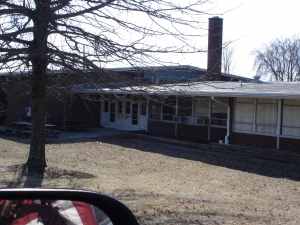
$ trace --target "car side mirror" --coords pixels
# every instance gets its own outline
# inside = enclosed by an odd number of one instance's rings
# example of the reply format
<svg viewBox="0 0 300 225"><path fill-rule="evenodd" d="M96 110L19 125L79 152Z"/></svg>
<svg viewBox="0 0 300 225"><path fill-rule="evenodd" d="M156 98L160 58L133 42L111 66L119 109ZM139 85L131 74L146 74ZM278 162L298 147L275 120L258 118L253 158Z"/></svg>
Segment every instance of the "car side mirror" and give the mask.
<svg viewBox="0 0 300 225"><path fill-rule="evenodd" d="M35 219L36 223L52 225L71 225L75 224L90 225L134 225L139 224L131 211L121 202L109 196L90 191L67 189L58 189L22 188L20 189L0 189L0 224L9 224L13 225L22 224L27 224Z"/></svg>

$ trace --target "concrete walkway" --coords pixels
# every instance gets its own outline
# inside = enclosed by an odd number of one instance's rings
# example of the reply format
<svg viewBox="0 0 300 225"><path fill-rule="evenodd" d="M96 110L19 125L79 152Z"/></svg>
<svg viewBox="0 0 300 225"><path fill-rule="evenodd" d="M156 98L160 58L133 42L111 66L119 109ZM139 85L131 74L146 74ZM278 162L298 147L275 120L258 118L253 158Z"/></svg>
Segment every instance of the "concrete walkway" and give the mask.
<svg viewBox="0 0 300 225"><path fill-rule="evenodd" d="M111 129L107 128L87 128L84 130L73 131L67 132L62 132L56 136L58 136L59 137L55 138L51 136L47 136L47 140L48 138L55 139L70 139L77 138L94 137L105 136L109 136L117 134L121 134L124 132L120 130ZM7 128L7 126L4 126L0 125L0 133L3 133L1 134L13 137L18 137L14 134L10 135L5 134L5 128ZM23 136L18 138L22 139L30 139Z"/></svg>

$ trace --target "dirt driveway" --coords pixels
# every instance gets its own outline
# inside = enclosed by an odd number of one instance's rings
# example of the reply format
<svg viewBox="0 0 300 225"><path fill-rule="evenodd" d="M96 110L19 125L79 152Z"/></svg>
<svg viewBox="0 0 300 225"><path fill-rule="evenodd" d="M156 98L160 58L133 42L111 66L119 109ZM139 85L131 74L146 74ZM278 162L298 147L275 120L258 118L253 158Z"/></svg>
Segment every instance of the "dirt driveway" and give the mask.
<svg viewBox="0 0 300 225"><path fill-rule="evenodd" d="M14 170L11 165L25 163L30 145L1 138L0 157L1 170L0 187L44 187L88 189L108 194L117 198L131 208L141 224L300 224L300 165L298 166L249 158L236 157L228 154L214 154L163 144L150 142L130 136L117 135L119 136L70 140L54 140L46 146L47 162L49 167L60 168L40 175L21 174L20 170ZM77 176L67 171L75 170L94 176Z"/></svg>

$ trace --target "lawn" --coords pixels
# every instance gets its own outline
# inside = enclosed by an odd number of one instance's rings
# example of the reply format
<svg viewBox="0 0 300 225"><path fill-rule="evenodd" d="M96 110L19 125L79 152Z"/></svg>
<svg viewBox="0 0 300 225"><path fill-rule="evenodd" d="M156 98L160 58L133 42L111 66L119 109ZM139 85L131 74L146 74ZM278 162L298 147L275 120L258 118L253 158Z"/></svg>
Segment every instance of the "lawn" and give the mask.
<svg viewBox="0 0 300 225"><path fill-rule="evenodd" d="M49 168L43 175L25 173L21 173L20 167L16 165L26 162L29 145L2 136L0 154L1 173L0 188L28 187L88 189L111 195L126 204L133 212L141 224L300 224L300 166L227 154L202 151L147 141L130 135L119 135L108 137L68 140L52 139L46 146L47 161Z"/></svg>

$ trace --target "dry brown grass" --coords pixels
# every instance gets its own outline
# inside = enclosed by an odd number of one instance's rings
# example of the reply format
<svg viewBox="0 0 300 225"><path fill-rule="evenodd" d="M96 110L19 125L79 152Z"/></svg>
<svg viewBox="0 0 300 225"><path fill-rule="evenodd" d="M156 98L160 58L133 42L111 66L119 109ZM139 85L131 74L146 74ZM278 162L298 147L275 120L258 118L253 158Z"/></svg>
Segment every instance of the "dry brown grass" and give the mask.
<svg viewBox="0 0 300 225"><path fill-rule="evenodd" d="M187 150L183 148L148 142L138 140L129 136L114 136L112 137L63 141L57 139L46 145L47 161L49 167L55 167L66 170L74 170L94 175L96 178L80 178L67 173L55 173L47 172L42 175L26 175L17 170L8 170L7 166L25 163L29 148L28 144L20 143L2 138L0 154L1 172L0 187L4 188L25 187L64 188L86 189L106 193L124 202L134 213L141 224L300 224L300 166L291 167L287 164L271 163L261 160L250 160L238 158L223 154L209 154L201 152Z"/></svg>

